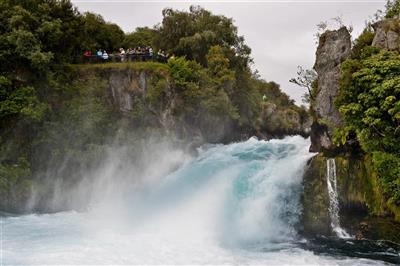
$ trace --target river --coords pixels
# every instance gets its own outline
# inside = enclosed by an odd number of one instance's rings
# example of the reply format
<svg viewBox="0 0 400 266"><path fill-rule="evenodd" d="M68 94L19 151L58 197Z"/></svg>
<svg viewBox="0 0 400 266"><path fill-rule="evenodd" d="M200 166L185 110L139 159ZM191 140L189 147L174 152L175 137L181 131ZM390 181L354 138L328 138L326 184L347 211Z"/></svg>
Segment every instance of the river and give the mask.
<svg viewBox="0 0 400 266"><path fill-rule="evenodd" d="M278 140L265 141L251 138L247 141L225 145L206 145L199 149L198 155L181 163L179 167L159 180L142 185L120 195L114 200L97 201L85 211L72 211L49 214L1 217L2 238L1 243L1 265L66 264L94 265L105 264L168 264L303 265L384 265L383 261L349 256L328 252L315 252L296 231L302 209L300 202L302 187L302 175L307 161L314 155L308 152L309 140L296 136Z"/></svg>

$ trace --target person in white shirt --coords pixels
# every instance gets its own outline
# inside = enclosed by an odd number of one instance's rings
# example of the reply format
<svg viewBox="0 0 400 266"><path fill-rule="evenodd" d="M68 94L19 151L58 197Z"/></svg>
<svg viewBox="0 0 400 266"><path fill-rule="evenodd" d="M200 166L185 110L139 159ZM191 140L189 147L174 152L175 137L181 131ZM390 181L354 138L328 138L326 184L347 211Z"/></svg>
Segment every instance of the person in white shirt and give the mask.
<svg viewBox="0 0 400 266"><path fill-rule="evenodd" d="M119 49L120 53L121 62L124 62L125 60L126 53L124 49L122 48Z"/></svg>
<svg viewBox="0 0 400 266"><path fill-rule="evenodd" d="M107 52L104 50L102 56L104 60L108 60L109 56Z"/></svg>

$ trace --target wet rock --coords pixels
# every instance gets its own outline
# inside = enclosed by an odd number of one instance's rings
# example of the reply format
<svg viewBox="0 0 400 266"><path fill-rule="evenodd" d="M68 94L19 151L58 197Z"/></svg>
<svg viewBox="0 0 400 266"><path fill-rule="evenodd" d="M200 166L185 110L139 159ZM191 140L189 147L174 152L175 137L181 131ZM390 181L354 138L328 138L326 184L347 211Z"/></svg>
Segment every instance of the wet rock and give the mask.
<svg viewBox="0 0 400 266"><path fill-rule="evenodd" d="M370 157L366 155L357 157L342 155L335 158L336 166L337 181L339 205L340 225L350 234L359 239L385 239L400 243L400 224L390 212L383 194L378 185L379 180L372 167L372 162ZM327 235L331 235L329 212L329 197L327 189L326 176L326 158L323 154L319 154L311 159L303 177L303 188L302 203L303 207L302 220L302 231L305 236Z"/></svg>
<svg viewBox="0 0 400 266"><path fill-rule="evenodd" d="M300 230L301 234L307 237L314 237L318 235L324 235L326 236L331 234L329 211L328 212L329 204L329 198L326 181L325 172L326 168L324 158L321 156L314 156L309 162L303 178L303 194L301 198L303 209L301 219L301 226Z"/></svg>

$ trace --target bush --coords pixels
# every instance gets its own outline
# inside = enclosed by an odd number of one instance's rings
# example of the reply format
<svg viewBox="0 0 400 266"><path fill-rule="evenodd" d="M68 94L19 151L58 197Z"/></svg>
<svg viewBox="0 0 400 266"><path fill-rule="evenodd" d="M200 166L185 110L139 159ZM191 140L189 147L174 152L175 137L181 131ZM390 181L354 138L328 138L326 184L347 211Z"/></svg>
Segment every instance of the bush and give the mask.
<svg viewBox="0 0 400 266"><path fill-rule="evenodd" d="M400 205L400 158L392 154L387 153L383 152L373 152L373 159L374 167L379 176L379 180L385 194L390 201L388 202L396 205Z"/></svg>
<svg viewBox="0 0 400 266"><path fill-rule="evenodd" d="M397 52L393 52L381 51L382 52L360 60L353 59L345 61L342 66L342 75L339 95L336 102L339 106L339 110L344 117L348 130L354 130L357 134L359 140L364 150L370 152L379 150L397 154L400 154L400 138L398 125L400 121L400 57Z"/></svg>

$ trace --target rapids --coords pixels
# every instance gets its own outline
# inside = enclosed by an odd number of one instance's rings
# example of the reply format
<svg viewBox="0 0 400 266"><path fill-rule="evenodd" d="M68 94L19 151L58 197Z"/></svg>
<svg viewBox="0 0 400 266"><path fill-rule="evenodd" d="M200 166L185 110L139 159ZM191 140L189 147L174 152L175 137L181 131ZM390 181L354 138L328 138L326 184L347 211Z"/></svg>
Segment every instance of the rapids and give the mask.
<svg viewBox="0 0 400 266"><path fill-rule="evenodd" d="M307 241L299 237L296 230L302 208L300 202L302 187L302 175L307 162L313 155L308 152L309 140L296 136L278 140L265 141L252 138L244 142L225 145L207 145L200 148L196 157L183 161L179 167L155 182L148 183L120 195L114 200L95 201L87 211L81 212L70 211L50 214L1 217L1 265L64 264L154 264L240 264L275 265L279 264L294 265L370 265L383 264L378 261L325 254L318 255L299 244ZM158 167L155 160L152 167Z"/></svg>

